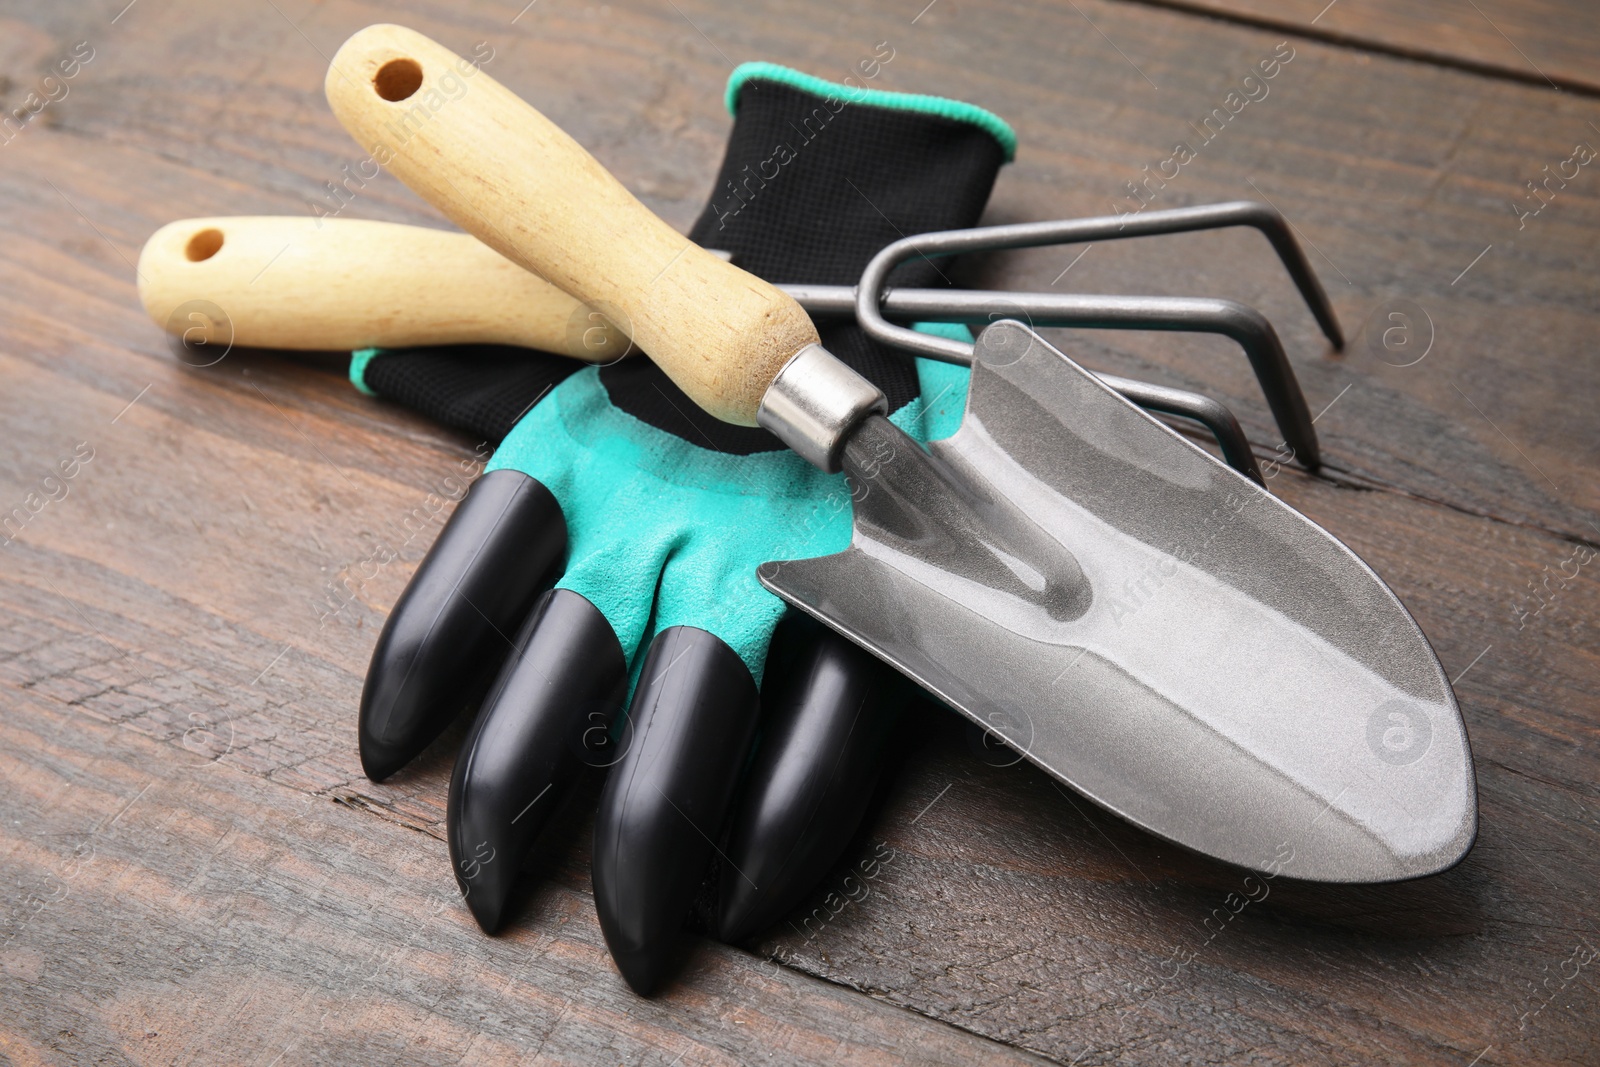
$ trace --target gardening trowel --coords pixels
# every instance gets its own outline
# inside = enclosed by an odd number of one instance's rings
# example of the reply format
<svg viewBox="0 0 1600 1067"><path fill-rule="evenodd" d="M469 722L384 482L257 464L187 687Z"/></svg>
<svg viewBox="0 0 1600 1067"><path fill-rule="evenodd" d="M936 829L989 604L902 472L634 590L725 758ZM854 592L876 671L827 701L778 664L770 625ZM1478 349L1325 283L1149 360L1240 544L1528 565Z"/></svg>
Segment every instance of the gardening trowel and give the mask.
<svg viewBox="0 0 1600 1067"><path fill-rule="evenodd" d="M957 435L923 449L884 419L882 394L823 349L805 312L781 291L698 248L650 213L572 139L481 71L454 100L433 88L459 61L445 48L405 28L376 25L353 36L336 55L325 86L336 115L367 149L463 228L592 307L630 334L696 403L729 422L764 425L816 466L849 474L855 500L853 545L838 556L767 564L761 577L773 591L879 655L1069 785L1151 832L1231 863L1301 878L1346 882L1384 881L1434 873L1460 860L1476 832L1475 792L1466 736L1447 678L1413 619L1366 565L1328 533L1129 404L1025 326L1007 320L985 330L976 347L967 412Z"/></svg>

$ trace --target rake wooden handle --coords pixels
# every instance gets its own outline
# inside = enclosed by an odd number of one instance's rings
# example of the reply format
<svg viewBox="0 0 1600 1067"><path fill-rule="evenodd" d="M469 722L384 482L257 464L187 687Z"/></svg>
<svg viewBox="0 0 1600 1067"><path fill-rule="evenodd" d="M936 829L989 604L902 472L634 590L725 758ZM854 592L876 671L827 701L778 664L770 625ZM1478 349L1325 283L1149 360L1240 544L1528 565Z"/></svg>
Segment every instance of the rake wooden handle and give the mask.
<svg viewBox="0 0 1600 1067"><path fill-rule="evenodd" d="M818 338L808 316L787 294L699 248L650 212L573 139L495 80L427 37L397 25L375 25L353 35L334 57L324 86L332 109L343 125L375 159L468 232L604 314L637 342L696 403L723 420L754 426L756 411L769 384L793 354Z"/></svg>
<svg viewBox="0 0 1600 1067"><path fill-rule="evenodd" d="M468 234L358 219L257 216L188 219L165 225L146 242L138 266L140 298L154 322L178 334L192 327L188 317L173 314L187 302L202 300L215 305L232 325L232 342L248 346L324 350L472 343L512 344L602 362L619 354L617 339L606 340L603 320L570 296L510 262Z"/></svg>

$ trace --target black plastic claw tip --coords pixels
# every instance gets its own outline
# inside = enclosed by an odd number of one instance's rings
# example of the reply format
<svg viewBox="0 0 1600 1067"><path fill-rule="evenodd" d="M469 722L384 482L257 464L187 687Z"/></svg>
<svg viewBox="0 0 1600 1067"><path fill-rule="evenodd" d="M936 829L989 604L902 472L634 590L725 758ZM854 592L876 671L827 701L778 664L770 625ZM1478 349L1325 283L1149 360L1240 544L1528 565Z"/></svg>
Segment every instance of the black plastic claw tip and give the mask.
<svg viewBox="0 0 1600 1067"><path fill-rule="evenodd" d="M760 697L747 667L726 643L705 631L681 625L662 631L651 644L621 739L621 757L603 789L595 826L593 876L598 916L610 952L630 987L647 996L667 977L677 959L681 928L705 874L755 728Z"/></svg>
<svg viewBox="0 0 1600 1067"><path fill-rule="evenodd" d="M519 471L497 470L483 476L469 490L407 586L379 635L362 694L359 718L360 754L364 771L374 782L383 780L414 758L464 709L476 708L511 649L511 640L539 594L550 583L566 549L566 528L558 503L544 486Z"/></svg>
<svg viewBox="0 0 1600 1067"><path fill-rule="evenodd" d="M912 690L904 679L865 651L807 617L790 617L776 634L763 687L763 736L734 819L727 847L729 863L722 871L717 926L723 941L738 942L763 930L792 910L832 869L859 826L880 771L886 747Z"/></svg>
<svg viewBox="0 0 1600 1067"><path fill-rule="evenodd" d="M583 763L607 759L609 729L626 691L626 660L614 631L601 613L581 594L556 588L542 598L517 636L515 652L503 667L466 740L451 779L447 820L449 849L458 884L473 915L486 933L496 933L507 916L507 906L533 842L570 790Z"/></svg>

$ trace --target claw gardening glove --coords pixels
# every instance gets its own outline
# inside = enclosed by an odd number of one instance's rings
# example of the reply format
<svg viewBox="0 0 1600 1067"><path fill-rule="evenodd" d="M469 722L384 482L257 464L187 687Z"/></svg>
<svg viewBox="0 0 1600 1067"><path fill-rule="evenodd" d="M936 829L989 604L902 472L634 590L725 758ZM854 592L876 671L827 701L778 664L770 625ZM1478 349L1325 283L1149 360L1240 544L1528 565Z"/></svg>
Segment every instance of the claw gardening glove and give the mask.
<svg viewBox="0 0 1600 1067"><path fill-rule="evenodd" d="M357 385L480 435L504 439L391 614L375 650L361 705L361 754L368 775L381 780L412 759L464 708L480 709L451 780L448 840L467 904L487 931L498 928L529 847L583 762L611 765L595 827L593 878L600 921L617 966L634 989L648 993L665 975L678 934L714 855L722 861L714 923L725 938L748 936L781 916L828 871L857 826L904 688L893 674L839 637L797 618L778 630L785 606L755 578L760 563L840 552L850 542L850 490L842 475L825 475L761 429L732 426L705 414L651 362L639 356L597 368L521 350L358 352L350 370ZM689 235L700 245L730 251L736 264L774 283L854 284L872 254L901 235L974 225L1015 139L1008 126L984 110L944 99L844 88L771 64L744 64L731 77L726 100L736 119L712 200ZM823 345L883 389L895 424L920 441L953 433L964 411L966 370L882 349L849 321L818 323ZM931 262L915 261L896 271L896 285L931 286L941 278Z"/></svg>

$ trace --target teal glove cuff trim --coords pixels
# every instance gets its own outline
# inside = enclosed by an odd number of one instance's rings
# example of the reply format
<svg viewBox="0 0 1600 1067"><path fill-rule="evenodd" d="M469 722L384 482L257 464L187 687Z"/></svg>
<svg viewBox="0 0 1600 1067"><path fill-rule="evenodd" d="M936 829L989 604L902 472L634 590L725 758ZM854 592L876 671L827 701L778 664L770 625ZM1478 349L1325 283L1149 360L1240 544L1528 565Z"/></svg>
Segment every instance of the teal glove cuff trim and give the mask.
<svg viewBox="0 0 1600 1067"><path fill-rule="evenodd" d="M362 393L369 396L378 395L366 383L364 379L367 366L371 359L380 354L382 350L377 348L366 348L352 352L349 368L349 378L353 385Z"/></svg>
<svg viewBox="0 0 1600 1067"><path fill-rule="evenodd" d="M1014 160L1017 144L1017 135L1010 125L993 113L975 105L942 97L853 87L836 83L770 62L747 62L738 66L730 76L725 96L726 107L731 115L737 115L739 95L745 84L753 80L773 81L828 98L843 97L853 103L928 114L974 125L991 135L1001 147L1007 162Z"/></svg>

